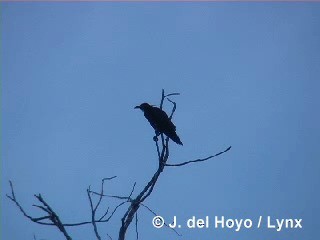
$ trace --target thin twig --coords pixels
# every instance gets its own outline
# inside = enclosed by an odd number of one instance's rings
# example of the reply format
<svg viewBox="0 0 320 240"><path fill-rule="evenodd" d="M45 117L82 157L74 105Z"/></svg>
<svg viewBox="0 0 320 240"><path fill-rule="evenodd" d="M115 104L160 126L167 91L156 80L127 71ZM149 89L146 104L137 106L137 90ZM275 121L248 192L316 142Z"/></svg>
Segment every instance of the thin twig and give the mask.
<svg viewBox="0 0 320 240"><path fill-rule="evenodd" d="M120 205L121 205L129 201L133 201L133 199L125 196L108 195L105 195L104 193L103 197L108 197L117 199L122 200L128 200L126 201L125 201L119 204ZM150 207L143 203L140 203L140 205L147 209L150 212L155 216L156 216L160 215L158 214L150 208ZM177 235L181 236L183 236L179 233L174 229L169 227L170 226L166 223L164 223L164 225L174 231ZM93 194L100 195L102 194L92 191L90 192Z"/></svg>
<svg viewBox="0 0 320 240"><path fill-rule="evenodd" d="M109 212L109 206L106 211L99 219L99 221L103 219Z"/></svg>
<svg viewBox="0 0 320 240"><path fill-rule="evenodd" d="M128 199L130 199L134 191L136 184L136 182L135 182L129 196Z"/></svg>
<svg viewBox="0 0 320 240"><path fill-rule="evenodd" d="M176 164L166 164L166 166L175 167L182 166L192 163L201 162L206 161L222 154L230 150L231 148L231 147L230 145L227 149L214 155L201 159L192 160Z"/></svg>
<svg viewBox="0 0 320 240"><path fill-rule="evenodd" d="M91 220L96 238L99 240L101 240L101 238L98 231L95 219L95 216L97 208L99 205L101 201L102 197L101 195L99 199L99 200L95 207L93 207L93 203L90 192L90 185L87 190L87 195L90 203L91 213ZM104 181L102 179L102 186Z"/></svg>
<svg viewBox="0 0 320 240"><path fill-rule="evenodd" d="M163 102L165 98L164 91L164 89L162 89L162 93L161 98L160 107L161 111L163 107Z"/></svg>
<svg viewBox="0 0 320 240"><path fill-rule="evenodd" d="M20 204L16 198L12 182L10 180L9 182L11 190L11 196L7 195L6 196L17 206L24 216L31 220L31 221L41 225L54 226L55 226L55 223L49 222L42 222L42 220L50 220L51 216L49 215L41 217L33 217L26 213L24 209ZM108 222L115 213L119 207L128 202L124 201L116 206L116 208L115 208L107 219L104 219L100 218L99 220L95 220L96 223L103 223ZM72 223L67 223L61 224L65 227L74 227L83 225L92 224L92 221L82 221L84 222ZM45 208L45 207L37 205L33 206L37 207L46 212L49 210ZM100 195L100 194L90 191L90 192L95 194Z"/></svg>
<svg viewBox="0 0 320 240"><path fill-rule="evenodd" d="M159 161L160 161L161 157L160 152L158 141L155 141L156 145L157 152Z"/></svg>
<svg viewBox="0 0 320 240"><path fill-rule="evenodd" d="M180 93L171 93L164 96L167 97L175 95L180 95Z"/></svg>
<svg viewBox="0 0 320 240"><path fill-rule="evenodd" d="M108 233L107 235L110 240L112 240L112 238Z"/></svg>
<svg viewBox="0 0 320 240"><path fill-rule="evenodd" d="M147 205L143 204L140 205L143 206L145 208L155 216L159 216L159 214L158 214L149 207ZM169 225L165 222L164 221L164 225L173 231L179 236L182 236L178 231L173 228L169 227Z"/></svg>
<svg viewBox="0 0 320 240"><path fill-rule="evenodd" d="M168 98L166 99L173 104L173 109L169 118L170 119L172 119L173 115L176 110L176 102L173 101Z"/></svg>
<svg viewBox="0 0 320 240"><path fill-rule="evenodd" d="M59 217L51 207L46 202L42 197L41 194L37 194L39 195L35 195L35 196L45 207L50 213L50 219L54 224L54 225L58 227L58 228L63 234L67 240L71 240L72 239L67 232L64 226Z"/></svg>
<svg viewBox="0 0 320 240"><path fill-rule="evenodd" d="M139 238L138 225L138 212L136 212L135 217L135 224L136 236L136 240L140 239Z"/></svg>

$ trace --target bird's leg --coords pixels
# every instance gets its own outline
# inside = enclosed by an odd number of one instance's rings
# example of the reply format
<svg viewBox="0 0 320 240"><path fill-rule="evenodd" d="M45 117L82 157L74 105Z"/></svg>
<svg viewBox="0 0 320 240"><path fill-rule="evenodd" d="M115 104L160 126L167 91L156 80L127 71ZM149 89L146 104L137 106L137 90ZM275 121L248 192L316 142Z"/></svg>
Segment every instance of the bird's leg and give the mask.
<svg viewBox="0 0 320 240"><path fill-rule="evenodd" d="M159 131L155 130L155 134L156 134L153 138L153 140L157 142L158 141L158 137L161 133Z"/></svg>

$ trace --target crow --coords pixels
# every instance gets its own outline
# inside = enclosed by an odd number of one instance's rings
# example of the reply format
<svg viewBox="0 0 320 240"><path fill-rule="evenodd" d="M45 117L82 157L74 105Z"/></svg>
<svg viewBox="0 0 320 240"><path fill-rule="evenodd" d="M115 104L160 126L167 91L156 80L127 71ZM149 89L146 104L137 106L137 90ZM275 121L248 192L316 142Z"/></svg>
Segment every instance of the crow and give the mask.
<svg viewBox="0 0 320 240"><path fill-rule="evenodd" d="M154 128L155 131L157 136L161 134L162 133L164 134L175 142L180 145L184 145L183 144L180 139L176 133L176 127L168 116L164 111L157 107L152 106L147 103L143 103L140 105L135 107L135 109L141 109L144 113L145 118L149 121L150 125Z"/></svg>

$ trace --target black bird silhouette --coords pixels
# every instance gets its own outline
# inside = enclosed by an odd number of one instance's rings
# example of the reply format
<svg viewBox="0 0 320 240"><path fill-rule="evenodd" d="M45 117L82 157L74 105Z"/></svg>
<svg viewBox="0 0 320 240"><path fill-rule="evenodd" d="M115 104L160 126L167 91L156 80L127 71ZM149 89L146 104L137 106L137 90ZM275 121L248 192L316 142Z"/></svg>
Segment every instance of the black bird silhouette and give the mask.
<svg viewBox="0 0 320 240"><path fill-rule="evenodd" d="M183 144L180 139L176 133L176 127L168 116L164 111L157 107L152 106L147 103L143 103L139 106L136 106L135 109L141 109L144 113L145 118L149 121L150 125L154 128L155 131L157 136L163 133L171 139L178 144L183 145Z"/></svg>

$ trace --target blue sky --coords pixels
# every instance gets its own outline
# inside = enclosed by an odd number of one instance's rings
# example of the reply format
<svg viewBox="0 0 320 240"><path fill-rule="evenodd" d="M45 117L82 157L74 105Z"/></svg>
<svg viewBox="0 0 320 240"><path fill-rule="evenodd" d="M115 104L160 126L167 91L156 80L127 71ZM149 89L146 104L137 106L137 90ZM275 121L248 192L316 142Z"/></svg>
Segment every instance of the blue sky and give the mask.
<svg viewBox="0 0 320 240"><path fill-rule="evenodd" d="M182 238L166 228L159 230L152 227L152 215L142 208L139 213L140 238L146 239L314 239L319 225L319 138L320 14L320 5L316 3L2 3L2 72L2 192L1 197L2 239L33 239L34 233L38 239L63 239L58 230L37 225L26 220L12 203L4 197L9 192L8 179L14 182L17 197L29 212L35 215L40 213L30 205L36 203L33 194L41 193L65 222L89 220L89 204L86 194L86 187L98 188L102 178L117 175L117 179L107 184L106 189L110 194L128 195L135 181L139 191L147 183L157 167L156 149L152 140L153 131L140 112L132 108L143 102L159 104L162 87L168 92L181 92L174 99L178 105L174 119L183 147L171 143L171 164L207 156L233 146L231 151L212 161L183 167L166 169L146 204L165 218L177 217L184 220L194 215L198 217L222 215L228 218L249 218L255 221L261 215L276 218L303 218L303 229L290 229L279 232L265 228L236 231L225 229L181 229ZM124 207L109 225L99 225L102 235L110 234L115 240ZM92 227L69 229L74 239L94 239ZM134 239L134 228L128 231L128 239ZM117 201L107 201L104 206L114 206ZM164 109L169 110L171 105L167 103Z"/></svg>

